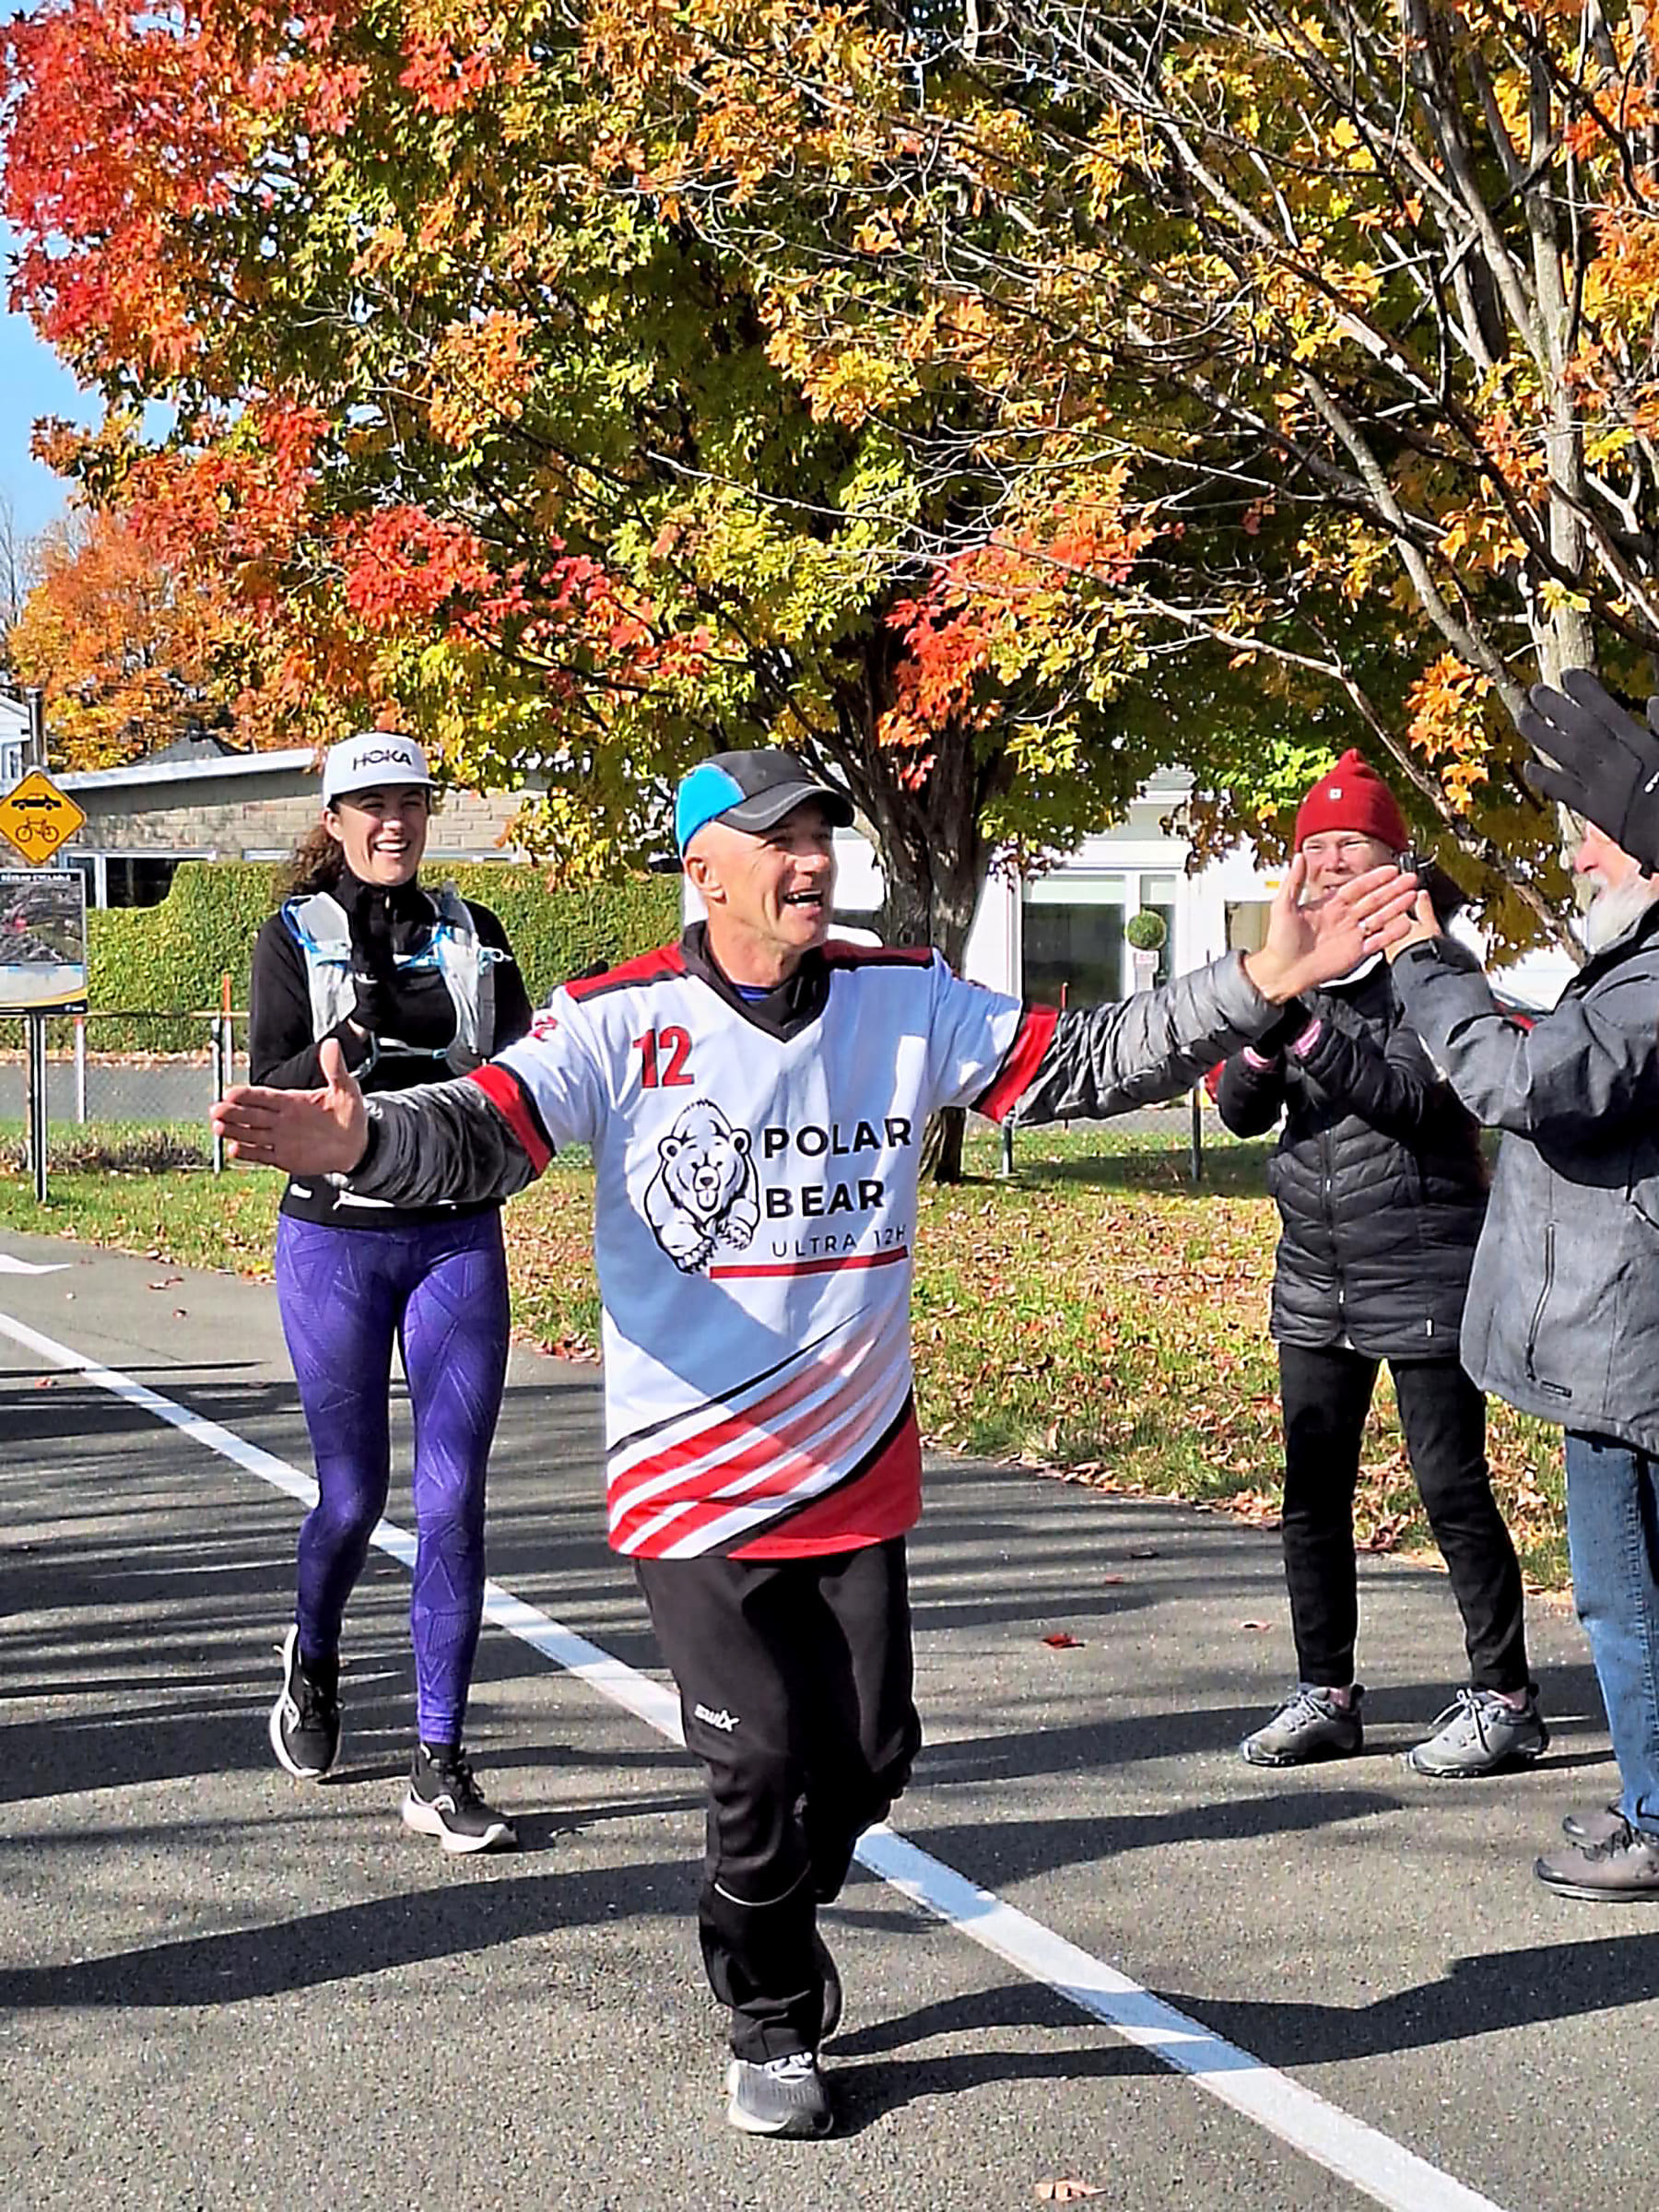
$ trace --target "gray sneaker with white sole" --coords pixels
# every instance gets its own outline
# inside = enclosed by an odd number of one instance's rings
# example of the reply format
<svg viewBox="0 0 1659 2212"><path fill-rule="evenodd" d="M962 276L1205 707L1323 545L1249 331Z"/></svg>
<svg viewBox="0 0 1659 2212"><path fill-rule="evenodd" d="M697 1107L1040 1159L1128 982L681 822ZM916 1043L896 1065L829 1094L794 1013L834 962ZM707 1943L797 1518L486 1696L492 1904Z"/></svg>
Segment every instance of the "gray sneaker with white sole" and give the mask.
<svg viewBox="0 0 1659 2212"><path fill-rule="evenodd" d="M1406 1753L1406 1762L1415 1771L1438 1779L1476 1778L1535 1762L1547 1747L1549 1735L1539 1711L1535 1694L1529 1691L1524 1705L1516 1708L1495 1691L1471 1688L1460 1691L1453 1704L1437 1717L1432 1735Z"/></svg>
<svg viewBox="0 0 1659 2212"><path fill-rule="evenodd" d="M818 2137L830 2134L833 2124L833 2112L828 2088L813 2052L801 2052L760 2063L732 2057L726 2076L728 2124L744 2133L780 2137Z"/></svg>
<svg viewBox="0 0 1659 2212"><path fill-rule="evenodd" d="M1296 1686L1268 1722L1242 1740L1239 1749L1249 1763L1276 1768L1355 1755L1364 1747L1360 1709L1364 1693L1361 1686L1355 1685L1347 1702L1339 1701L1334 1690L1303 1682Z"/></svg>

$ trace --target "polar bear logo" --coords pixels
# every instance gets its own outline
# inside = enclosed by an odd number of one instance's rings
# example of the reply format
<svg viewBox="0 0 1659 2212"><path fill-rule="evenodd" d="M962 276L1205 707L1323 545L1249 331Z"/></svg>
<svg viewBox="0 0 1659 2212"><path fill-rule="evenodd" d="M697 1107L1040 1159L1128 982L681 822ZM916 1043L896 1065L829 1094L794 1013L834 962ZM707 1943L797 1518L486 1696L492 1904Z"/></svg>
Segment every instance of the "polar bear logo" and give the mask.
<svg viewBox="0 0 1659 2212"><path fill-rule="evenodd" d="M658 1147L660 1164L643 1196L643 1212L659 1245L683 1273L703 1268L717 1242L740 1250L748 1247L760 1218L759 1184L748 1131L734 1127L715 1103L700 1099L685 1108Z"/></svg>

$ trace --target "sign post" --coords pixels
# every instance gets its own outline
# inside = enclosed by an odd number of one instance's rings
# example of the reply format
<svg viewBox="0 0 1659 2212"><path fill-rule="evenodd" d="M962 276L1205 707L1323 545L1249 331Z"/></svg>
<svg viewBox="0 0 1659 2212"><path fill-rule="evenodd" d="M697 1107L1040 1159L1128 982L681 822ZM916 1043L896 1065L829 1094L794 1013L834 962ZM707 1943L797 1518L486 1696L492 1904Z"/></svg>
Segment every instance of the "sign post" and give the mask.
<svg viewBox="0 0 1659 2212"><path fill-rule="evenodd" d="M86 879L79 870L53 870L41 875L0 872L0 1013L23 1012L28 1023L28 1114L29 1146L37 1203L47 1197L48 1100L47 1012L84 1007L87 994ZM44 734L39 690L29 693L31 756L36 763L0 802L0 832L31 869L41 869L87 820L83 810L53 782L42 768Z"/></svg>
<svg viewBox="0 0 1659 2212"><path fill-rule="evenodd" d="M52 1015L84 1007L87 994L86 879L78 869L0 872L0 1014L24 1014L28 1026L28 1114L29 1146L36 1201L43 1205L47 1196L48 1095L47 1023Z"/></svg>
<svg viewBox="0 0 1659 2212"><path fill-rule="evenodd" d="M28 1091L29 1150L36 1203L43 1205L47 1197L48 1119L46 1016L32 1009L28 1016Z"/></svg>

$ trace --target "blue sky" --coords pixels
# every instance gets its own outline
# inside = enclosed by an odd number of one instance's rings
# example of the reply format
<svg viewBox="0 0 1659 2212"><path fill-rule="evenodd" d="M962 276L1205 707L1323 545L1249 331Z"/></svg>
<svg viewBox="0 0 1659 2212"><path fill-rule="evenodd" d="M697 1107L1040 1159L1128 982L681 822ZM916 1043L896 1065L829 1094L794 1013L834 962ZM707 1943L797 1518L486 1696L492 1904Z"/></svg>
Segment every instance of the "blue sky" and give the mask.
<svg viewBox="0 0 1659 2212"><path fill-rule="evenodd" d="M64 511L66 501L63 483L31 458L29 449L32 423L42 415L60 415L89 423L99 418L97 399L82 392L51 350L37 338L25 316L8 312L0 319L0 489L10 501L19 531L31 535ZM11 236L0 224L0 258L9 265Z"/></svg>

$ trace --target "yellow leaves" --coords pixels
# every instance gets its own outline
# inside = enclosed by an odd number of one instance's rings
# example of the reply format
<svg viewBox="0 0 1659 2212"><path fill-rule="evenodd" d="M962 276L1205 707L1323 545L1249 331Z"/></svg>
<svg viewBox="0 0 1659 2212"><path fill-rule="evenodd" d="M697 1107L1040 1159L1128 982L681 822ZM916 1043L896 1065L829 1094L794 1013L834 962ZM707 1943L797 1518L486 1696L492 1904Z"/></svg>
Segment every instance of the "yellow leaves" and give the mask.
<svg viewBox="0 0 1659 2212"><path fill-rule="evenodd" d="M1452 653L1441 655L1413 685L1407 696L1412 712L1407 735L1410 742L1435 768L1442 789L1455 813L1470 814L1477 789L1489 781L1488 757L1493 740L1488 719L1492 689L1488 678Z"/></svg>
<svg viewBox="0 0 1659 2212"><path fill-rule="evenodd" d="M776 333L766 347L769 359L795 377L812 417L854 429L917 390L913 369L902 358L847 340L841 345L804 343L799 333L786 330Z"/></svg>

